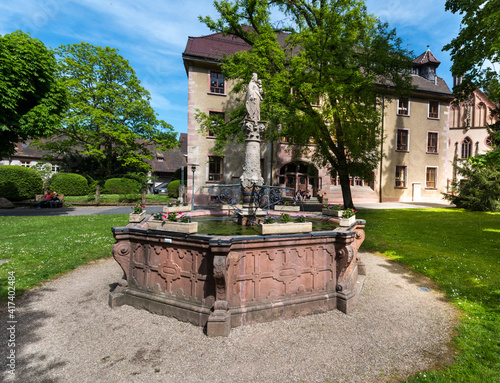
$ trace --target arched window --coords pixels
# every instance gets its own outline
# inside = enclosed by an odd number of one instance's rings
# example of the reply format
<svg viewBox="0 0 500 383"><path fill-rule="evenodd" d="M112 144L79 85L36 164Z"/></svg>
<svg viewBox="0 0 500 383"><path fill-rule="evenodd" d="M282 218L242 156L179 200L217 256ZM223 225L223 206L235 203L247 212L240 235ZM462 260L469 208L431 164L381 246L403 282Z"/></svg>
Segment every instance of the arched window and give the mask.
<svg viewBox="0 0 500 383"><path fill-rule="evenodd" d="M478 105L478 118L477 125L478 127L482 127L486 126L486 107L484 103L482 102L481 101Z"/></svg>
<svg viewBox="0 0 500 383"><path fill-rule="evenodd" d="M467 137L462 141L461 150L461 158L468 158L471 156L472 152L472 140L468 137Z"/></svg>
<svg viewBox="0 0 500 383"><path fill-rule="evenodd" d="M459 107L455 105L452 105L451 110L451 126L449 127L458 127L459 121Z"/></svg>

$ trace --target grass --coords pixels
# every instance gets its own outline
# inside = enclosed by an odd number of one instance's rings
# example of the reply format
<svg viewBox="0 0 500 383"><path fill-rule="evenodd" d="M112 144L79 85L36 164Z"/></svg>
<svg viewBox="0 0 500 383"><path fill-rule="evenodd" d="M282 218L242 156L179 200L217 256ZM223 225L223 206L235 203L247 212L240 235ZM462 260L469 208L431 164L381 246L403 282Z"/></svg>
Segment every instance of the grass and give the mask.
<svg viewBox="0 0 500 383"><path fill-rule="evenodd" d="M141 202L141 195L139 194L126 195L110 194L101 194L100 198L99 203L128 203ZM92 195L88 196L64 196L65 205L68 205L82 203L86 204L95 202L95 197ZM171 200L176 200L166 195L152 194L146 194L146 204L151 203L166 203Z"/></svg>
<svg viewBox="0 0 500 383"><path fill-rule="evenodd" d="M500 213L469 212L459 209L367 210L359 212L357 216L367 221L364 249L375 250L392 259L410 266L413 270L426 275L438 283L451 302L464 313L455 340L457 355L454 365L439 370L421 373L409 380L409 382L500 382Z"/></svg>
<svg viewBox="0 0 500 383"><path fill-rule="evenodd" d="M5 301L7 297L8 271L15 271L16 296L27 290L89 261L111 256L111 248L114 241L111 231L111 226L124 226L128 221L128 217L124 215L95 215L93 216L8 217L0 217L0 259L11 259L11 261L0 266L0 300Z"/></svg>
<svg viewBox="0 0 500 383"><path fill-rule="evenodd" d="M500 213L467 212L460 209L410 209L406 210L365 210L358 213L358 218L367 219L366 236L362 249L376 251L397 261L408 265L414 270L428 276L438 283L451 302L463 312L462 320L455 339L457 356L454 364L437 371L429 371L413 377L409 382L500 382ZM7 295L8 271L16 271L16 290L18 294L28 289L91 260L111 256L111 247L114 242L110 227L124 225L127 221L126 215L98 215L94 216L36 217L0 217L0 258L13 260L0 266L0 299L5 300Z"/></svg>

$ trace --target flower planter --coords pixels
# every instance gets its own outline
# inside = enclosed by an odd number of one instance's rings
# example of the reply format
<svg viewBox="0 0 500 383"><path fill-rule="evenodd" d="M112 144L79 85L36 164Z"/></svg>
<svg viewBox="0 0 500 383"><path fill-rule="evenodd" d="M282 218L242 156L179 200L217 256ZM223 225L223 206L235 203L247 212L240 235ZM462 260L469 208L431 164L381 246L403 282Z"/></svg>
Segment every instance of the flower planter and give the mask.
<svg viewBox="0 0 500 383"><path fill-rule="evenodd" d="M164 213L177 212L187 212L191 211L191 207L190 205L186 206L182 206L174 206L170 207L166 206L163 207L163 211Z"/></svg>
<svg viewBox="0 0 500 383"><path fill-rule="evenodd" d="M198 222L193 222L187 223L166 221L152 220L148 222L148 229L156 230L160 230L174 232L189 234L197 233L198 229Z"/></svg>
<svg viewBox="0 0 500 383"><path fill-rule="evenodd" d="M142 221L146 214L146 212L144 211L142 212L137 214L133 213L130 213L129 216L129 222L132 223L137 223Z"/></svg>
<svg viewBox="0 0 500 383"><path fill-rule="evenodd" d="M306 233L312 231L312 222L291 222L287 223L262 224L259 225L259 231L260 235L288 234L295 233Z"/></svg>
<svg viewBox="0 0 500 383"><path fill-rule="evenodd" d="M345 227L350 226L356 222L356 216L351 216L353 217L345 218L340 218L340 222L339 225Z"/></svg>
<svg viewBox="0 0 500 383"><path fill-rule="evenodd" d="M279 211L298 212L300 211L300 206L293 206L279 205L275 205L274 208L275 211Z"/></svg>
<svg viewBox="0 0 500 383"><path fill-rule="evenodd" d="M322 214L325 215L336 217L342 217L343 211L344 210L339 210L327 209L323 208L322 210Z"/></svg>

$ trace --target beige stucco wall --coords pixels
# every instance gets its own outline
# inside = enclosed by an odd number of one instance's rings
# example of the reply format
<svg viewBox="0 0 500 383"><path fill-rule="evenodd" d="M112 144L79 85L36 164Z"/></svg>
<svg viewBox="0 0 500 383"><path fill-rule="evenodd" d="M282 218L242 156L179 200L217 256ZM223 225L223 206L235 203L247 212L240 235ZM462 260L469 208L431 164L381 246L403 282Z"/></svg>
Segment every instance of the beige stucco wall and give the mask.
<svg viewBox="0 0 500 383"><path fill-rule="evenodd" d="M450 156L450 134L448 118L449 108L449 100L434 98L430 95L410 98L410 116L397 116L397 100L386 99L384 121L384 158L381 166L375 168L375 181L373 190L366 186L364 192L359 194L360 198L367 198L378 201L380 177L381 178L383 201L391 201L434 200L442 198L441 193L445 192L448 180L452 178L452 170L448 163ZM209 93L210 70L217 70L217 65L208 63L189 63L188 72L188 162L198 164L195 174L195 202L201 204L208 204L209 198L205 186L210 185L208 178L208 159L215 141L199 131L200 127L195 118L196 108L205 113L210 111L225 112L234 107L237 101L235 95L229 93L232 83L226 82L226 95L215 95ZM261 155L264 164L263 175L266 184L277 185L279 169L284 165L295 160L292 154L285 151L282 144L263 144ZM223 164L223 179L221 183L230 184L239 183L244 161L244 147L240 145L230 146L226 149ZM320 180L318 188L328 193L333 201L341 201L340 186L330 185L330 175L327 168L317 169ZM409 152L396 152L396 133L398 128L409 130ZM407 182L405 188L395 188L395 170L398 165L407 166ZM437 187L433 189L426 189L426 167L437 167ZM438 132L438 153L427 153L427 132ZM439 119L428 118L429 100L439 101ZM190 166L188 170L188 201L192 194L192 174ZM414 196L413 184L420 184L420 197ZM310 158L306 155L297 159L311 164ZM353 195L356 198L356 187L352 187Z"/></svg>
<svg viewBox="0 0 500 383"><path fill-rule="evenodd" d="M394 201L433 200L441 198L441 193L445 191L448 177L446 163L449 150L449 135L448 118L449 106L448 102L431 98L423 98L411 97L408 116L397 115L398 99L386 99L386 106L384 118L384 158L382 164L382 185L383 201ZM396 151L397 129L407 129L409 134L409 150L406 152ZM395 188L395 178L396 166L407 166L407 175L406 188ZM437 167L437 189L426 188L426 167ZM427 153L427 132L438 132L438 153ZM429 100L439 101L439 119L428 117ZM418 184L420 184L420 198L417 191Z"/></svg>

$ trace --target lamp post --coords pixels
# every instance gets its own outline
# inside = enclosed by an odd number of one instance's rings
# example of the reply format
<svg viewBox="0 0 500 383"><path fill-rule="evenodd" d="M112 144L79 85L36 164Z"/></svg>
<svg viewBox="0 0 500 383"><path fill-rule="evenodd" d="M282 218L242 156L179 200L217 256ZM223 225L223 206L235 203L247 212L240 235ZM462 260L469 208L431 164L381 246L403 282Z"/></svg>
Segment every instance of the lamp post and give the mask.
<svg viewBox="0 0 500 383"><path fill-rule="evenodd" d="M195 186L195 181L194 174L195 176L196 167L199 165L197 164L191 164L192 176L192 199L191 204L192 202L192 211L194 211L194 204Z"/></svg>

